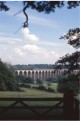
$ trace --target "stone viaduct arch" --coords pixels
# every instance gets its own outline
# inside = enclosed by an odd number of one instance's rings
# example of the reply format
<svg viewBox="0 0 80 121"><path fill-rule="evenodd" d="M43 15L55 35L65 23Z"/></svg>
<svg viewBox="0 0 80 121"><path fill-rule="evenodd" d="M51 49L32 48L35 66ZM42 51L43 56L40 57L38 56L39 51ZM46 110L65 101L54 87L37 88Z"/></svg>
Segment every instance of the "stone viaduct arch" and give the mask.
<svg viewBox="0 0 80 121"><path fill-rule="evenodd" d="M18 75L25 75L27 77L33 78L34 82L38 79L43 80L43 81L49 79L47 78L52 78L57 75L61 75L68 69L59 70L49 69L45 69L39 70L41 69L37 70L15 70L15 74ZM76 75L79 71L80 70L75 70L74 72Z"/></svg>

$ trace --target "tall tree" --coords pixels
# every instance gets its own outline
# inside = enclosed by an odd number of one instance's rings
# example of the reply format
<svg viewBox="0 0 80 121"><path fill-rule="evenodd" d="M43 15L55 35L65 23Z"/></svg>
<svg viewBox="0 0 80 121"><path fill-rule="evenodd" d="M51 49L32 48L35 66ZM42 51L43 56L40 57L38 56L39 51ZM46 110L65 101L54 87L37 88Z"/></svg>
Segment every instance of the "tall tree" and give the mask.
<svg viewBox="0 0 80 121"><path fill-rule="evenodd" d="M80 52L78 51L75 52L70 55L71 54L66 54L65 56L60 58L56 63L56 69L60 68L60 70L63 66L64 65L67 69L66 73L65 73L67 76L67 78L63 78L62 82L59 83L58 88L59 91L66 91L67 89L71 89L78 93L79 89L80 80ZM60 39L66 39L68 40L68 44L69 44L76 48L77 50L80 46L80 28L76 28L74 29L70 29L66 35L60 37ZM74 70L79 70L77 73L74 73Z"/></svg>
<svg viewBox="0 0 80 121"><path fill-rule="evenodd" d="M15 80L15 75L14 74L13 67L9 64L5 63L0 60L0 91L8 91L6 90L10 91L14 91L18 90L18 86Z"/></svg>

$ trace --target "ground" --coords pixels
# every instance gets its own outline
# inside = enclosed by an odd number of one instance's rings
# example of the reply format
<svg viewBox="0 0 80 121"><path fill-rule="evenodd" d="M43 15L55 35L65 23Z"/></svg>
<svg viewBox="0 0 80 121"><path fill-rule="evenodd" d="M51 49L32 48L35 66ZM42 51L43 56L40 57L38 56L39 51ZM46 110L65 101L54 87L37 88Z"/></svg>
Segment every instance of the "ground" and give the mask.
<svg viewBox="0 0 80 121"><path fill-rule="evenodd" d="M61 93L53 93L39 90L30 88L22 88L20 89L24 91L20 92L14 92L8 91L4 92L6 91L2 92L0 90L0 95L1 99L2 97L6 98L4 97L8 98L7 97L27 98L29 97L30 98L47 98L45 97L49 98L52 97L54 98L59 97L63 97L63 94ZM0 114L0 119L5 119L3 120L7 119L5 120L9 119L7 120L11 119L9 120L13 119L16 120L14 119L18 120L22 119L23 120L27 119L32 120L32 119L36 120L37 118L39 121L40 115L39 118L37 117L36 116L32 111L30 111L23 109L20 110L18 109L14 110L10 110L4 113L5 114ZM60 120L64 117L62 116L63 114L63 108L59 108L61 109L54 109L51 113L50 111L49 115L45 115L47 116L43 118L42 116L42 119L47 120L47 119L51 120L49 119L53 120L52 119L56 120ZM37 102L39 101L32 102L34 101L30 102L32 101L27 101L26 103L31 106L31 105L34 106L52 106L56 104L58 102L56 101L49 101L51 102L47 101L43 102L41 101ZM0 101L0 106L7 106L11 104L13 102L8 101L4 102ZM43 114L45 110L36 110L41 114L42 112Z"/></svg>

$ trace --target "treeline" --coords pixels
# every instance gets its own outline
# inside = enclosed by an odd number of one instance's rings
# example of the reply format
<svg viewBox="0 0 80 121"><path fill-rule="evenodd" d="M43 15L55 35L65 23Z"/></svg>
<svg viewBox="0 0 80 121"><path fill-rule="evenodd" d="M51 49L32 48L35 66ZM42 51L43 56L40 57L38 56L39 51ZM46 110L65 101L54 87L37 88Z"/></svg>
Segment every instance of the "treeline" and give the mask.
<svg viewBox="0 0 80 121"><path fill-rule="evenodd" d="M23 65L17 64L19 65L15 65L13 66L15 70L28 70L31 69L29 70L40 69L54 69L55 67L55 65L53 64L33 64ZM65 65L63 65L64 70L65 69Z"/></svg>
<svg viewBox="0 0 80 121"><path fill-rule="evenodd" d="M14 65L14 69L17 70L27 70L32 69L30 70L37 69L53 69L54 67L54 65L50 64L33 64L23 65L17 64L19 65Z"/></svg>

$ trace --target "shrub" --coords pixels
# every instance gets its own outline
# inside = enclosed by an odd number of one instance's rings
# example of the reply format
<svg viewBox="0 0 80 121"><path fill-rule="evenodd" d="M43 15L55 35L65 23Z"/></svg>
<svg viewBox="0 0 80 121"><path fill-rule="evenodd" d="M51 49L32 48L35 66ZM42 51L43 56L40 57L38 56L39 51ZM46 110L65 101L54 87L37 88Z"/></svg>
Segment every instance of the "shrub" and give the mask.
<svg viewBox="0 0 80 121"><path fill-rule="evenodd" d="M27 88L31 88L31 85L28 84L24 86Z"/></svg>
<svg viewBox="0 0 80 121"><path fill-rule="evenodd" d="M50 92L55 92L55 90L49 87L48 87L47 91Z"/></svg>
<svg viewBox="0 0 80 121"><path fill-rule="evenodd" d="M51 83L49 82L46 84L49 86L51 86Z"/></svg>
<svg viewBox="0 0 80 121"><path fill-rule="evenodd" d="M57 88L57 91L63 93L69 90L73 90L75 95L77 95L79 92L79 79L77 75L72 75L74 74L67 76L66 76L61 79L63 80L60 80Z"/></svg>
<svg viewBox="0 0 80 121"><path fill-rule="evenodd" d="M38 83L36 84L42 85L43 83L43 81L39 79L38 78L36 82Z"/></svg>
<svg viewBox="0 0 80 121"><path fill-rule="evenodd" d="M34 81L32 78L24 76L25 75L17 75L16 78L17 82L20 83L32 83L33 85Z"/></svg>
<svg viewBox="0 0 80 121"><path fill-rule="evenodd" d="M39 85L38 89L46 91L47 90L45 86L41 85Z"/></svg>
<svg viewBox="0 0 80 121"><path fill-rule="evenodd" d="M31 85L23 83L20 83L19 85L20 87L31 88Z"/></svg>

